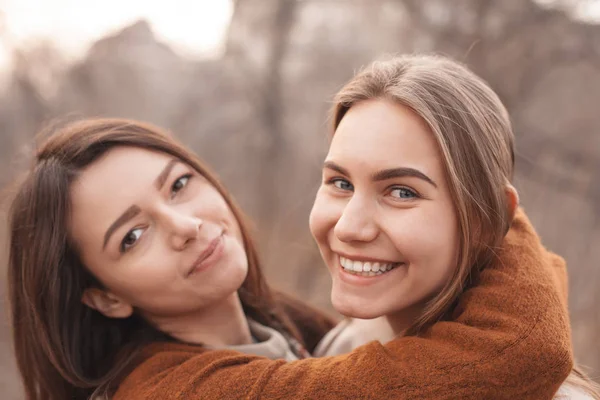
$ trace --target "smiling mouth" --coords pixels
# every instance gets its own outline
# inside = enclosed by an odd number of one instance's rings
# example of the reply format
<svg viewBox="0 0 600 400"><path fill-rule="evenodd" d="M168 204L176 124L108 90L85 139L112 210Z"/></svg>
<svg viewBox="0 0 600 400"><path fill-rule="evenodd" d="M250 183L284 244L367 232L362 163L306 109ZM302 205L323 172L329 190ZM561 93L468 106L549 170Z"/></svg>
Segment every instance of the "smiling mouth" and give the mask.
<svg viewBox="0 0 600 400"><path fill-rule="evenodd" d="M348 273L359 276L372 277L382 275L404 264L403 262L390 263L382 262L368 262L353 260L340 256L339 257L339 263L343 270Z"/></svg>
<svg viewBox="0 0 600 400"><path fill-rule="evenodd" d="M210 242L206 249L202 251L198 258L193 264L189 270L188 276L193 274L208 267L214 257L210 257L218 253L222 246L221 246L223 238L224 233L223 232Z"/></svg>

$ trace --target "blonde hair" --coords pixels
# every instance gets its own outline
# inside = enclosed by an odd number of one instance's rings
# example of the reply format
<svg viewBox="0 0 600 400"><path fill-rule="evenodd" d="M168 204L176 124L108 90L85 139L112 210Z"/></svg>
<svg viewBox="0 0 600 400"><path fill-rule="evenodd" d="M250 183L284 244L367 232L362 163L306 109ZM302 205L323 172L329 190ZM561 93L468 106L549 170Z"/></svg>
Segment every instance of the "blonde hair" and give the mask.
<svg viewBox="0 0 600 400"><path fill-rule="evenodd" d="M333 134L350 107L360 102L375 99L388 100L408 107L425 121L437 141L445 169L450 191L456 210L460 236L457 268L438 295L427 304L423 312L407 331L406 335L416 335L423 328L440 319L448 312L471 278L493 259L495 250L501 243L510 226L512 217L507 203L506 186L512 181L514 166L514 136L507 110L493 90L481 79L463 65L444 57L432 55L404 55L384 61L376 61L353 77L336 95L331 113ZM583 373L575 369L567 381L572 380L574 386L581 387L596 396L591 384L582 384L589 381Z"/></svg>

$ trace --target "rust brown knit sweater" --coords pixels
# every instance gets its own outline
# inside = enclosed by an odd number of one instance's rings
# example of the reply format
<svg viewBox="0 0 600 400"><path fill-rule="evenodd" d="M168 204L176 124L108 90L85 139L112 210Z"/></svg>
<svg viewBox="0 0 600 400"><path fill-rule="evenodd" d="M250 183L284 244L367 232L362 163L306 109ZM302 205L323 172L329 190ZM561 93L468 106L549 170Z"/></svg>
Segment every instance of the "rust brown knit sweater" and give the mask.
<svg viewBox="0 0 600 400"><path fill-rule="evenodd" d="M385 345L374 342L364 345L346 355L296 361L289 363L223 350L208 350L201 347L174 343L154 343L145 348L139 364L121 383L113 400L222 399L526 399L550 399L570 372L573 359L570 340L570 330L566 305L566 276L564 260L544 249L524 213L520 210L499 254L499 261L484 270L478 285L463 293L456 310L456 320L436 323L422 337L401 337Z"/></svg>

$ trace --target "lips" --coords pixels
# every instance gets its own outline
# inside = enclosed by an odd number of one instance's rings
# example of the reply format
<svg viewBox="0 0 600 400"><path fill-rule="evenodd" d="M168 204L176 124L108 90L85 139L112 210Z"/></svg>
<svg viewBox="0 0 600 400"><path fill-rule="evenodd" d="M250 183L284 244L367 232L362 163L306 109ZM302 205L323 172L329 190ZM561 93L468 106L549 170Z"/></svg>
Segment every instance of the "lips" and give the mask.
<svg viewBox="0 0 600 400"><path fill-rule="evenodd" d="M216 261L222 252L223 244L223 233L221 233L209 243L207 247L201 252L196 260L189 269L188 276L198 272L207 268L212 265L212 261Z"/></svg>
<svg viewBox="0 0 600 400"><path fill-rule="evenodd" d="M334 252L337 256L335 261L337 265L338 273L334 274L342 281L353 286L367 286L375 284L383 279L387 279L386 276L397 276L397 271L406 271L407 265L405 261L393 261L355 255L350 256L344 253Z"/></svg>
<svg viewBox="0 0 600 400"><path fill-rule="evenodd" d="M381 274L386 272L403 263L395 262L364 262L347 258L340 256L339 259L339 263L346 271L356 273L367 273L366 277L367 276L373 276L376 274Z"/></svg>
<svg viewBox="0 0 600 400"><path fill-rule="evenodd" d="M377 258L360 256L361 255L353 255L338 251L334 250L331 251L341 259L345 259L349 261L365 263L369 263L373 264L378 263L382 265L387 264L398 264L405 263L405 261L399 259L393 260Z"/></svg>

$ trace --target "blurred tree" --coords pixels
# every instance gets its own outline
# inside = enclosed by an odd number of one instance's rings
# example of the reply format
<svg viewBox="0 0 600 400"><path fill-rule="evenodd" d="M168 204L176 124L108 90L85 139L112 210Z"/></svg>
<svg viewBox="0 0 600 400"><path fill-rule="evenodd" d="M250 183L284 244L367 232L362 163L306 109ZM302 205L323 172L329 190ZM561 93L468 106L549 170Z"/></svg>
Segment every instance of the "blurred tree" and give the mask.
<svg viewBox="0 0 600 400"><path fill-rule="evenodd" d="M259 227L269 277L280 287L297 292L317 305L328 307L329 279L307 229L307 218L320 178L321 165L327 146L326 115L332 95L355 71L383 53L440 52L465 62L493 86L511 113L517 137L517 172L515 180L524 205L547 246L567 259L570 269L570 301L575 349L581 362L600 370L600 349L595 345L600 333L600 295L596 289L600 279L600 127L600 26L572 19L582 2L515 0L353 0L237 0L227 39L226 53L221 60L196 62L183 59L155 38L148 23L140 22L96 43L83 61L65 69L51 48L19 56L12 79L0 102L0 152L6 180L9 156L49 117L70 114L134 117L170 128L213 166Z"/></svg>

